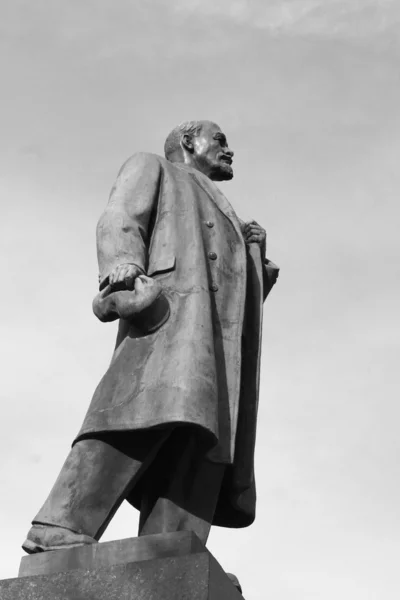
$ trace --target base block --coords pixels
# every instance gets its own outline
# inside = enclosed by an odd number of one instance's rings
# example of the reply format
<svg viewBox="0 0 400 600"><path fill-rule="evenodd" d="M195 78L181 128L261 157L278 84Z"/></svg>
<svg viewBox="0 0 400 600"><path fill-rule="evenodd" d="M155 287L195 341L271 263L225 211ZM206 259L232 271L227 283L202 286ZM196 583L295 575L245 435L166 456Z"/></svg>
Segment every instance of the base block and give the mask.
<svg viewBox="0 0 400 600"><path fill-rule="evenodd" d="M24 557L21 562L20 578L0 581L0 600L189 600L243 600L243 598L214 558L191 531L156 535L45 553ZM157 547L162 555L157 557Z"/></svg>

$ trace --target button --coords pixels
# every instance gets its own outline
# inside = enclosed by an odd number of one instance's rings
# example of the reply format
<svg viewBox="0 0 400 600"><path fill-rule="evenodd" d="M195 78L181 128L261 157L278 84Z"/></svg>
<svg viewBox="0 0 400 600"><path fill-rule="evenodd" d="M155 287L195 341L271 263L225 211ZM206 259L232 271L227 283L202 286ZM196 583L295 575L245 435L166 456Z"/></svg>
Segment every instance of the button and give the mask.
<svg viewBox="0 0 400 600"><path fill-rule="evenodd" d="M214 282L211 286L210 284L210 290L214 292L217 292L219 288L218 289L218 284L217 286Z"/></svg>
<svg viewBox="0 0 400 600"><path fill-rule="evenodd" d="M212 228L214 227L214 223L211 221L206 221L206 223L207 227Z"/></svg>
<svg viewBox="0 0 400 600"><path fill-rule="evenodd" d="M209 252L208 255L209 259L212 260L216 260L217 258L217 254L214 252Z"/></svg>

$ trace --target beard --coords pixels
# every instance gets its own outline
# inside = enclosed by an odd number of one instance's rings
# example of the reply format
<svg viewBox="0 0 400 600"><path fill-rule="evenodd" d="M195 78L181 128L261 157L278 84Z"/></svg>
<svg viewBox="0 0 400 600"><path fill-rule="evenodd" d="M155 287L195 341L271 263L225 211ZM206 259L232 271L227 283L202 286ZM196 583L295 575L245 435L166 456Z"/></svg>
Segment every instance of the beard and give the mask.
<svg viewBox="0 0 400 600"><path fill-rule="evenodd" d="M233 171L232 166L228 163L224 161L219 161L215 166L211 174L210 179L217 181L229 180L233 178Z"/></svg>
<svg viewBox="0 0 400 600"><path fill-rule="evenodd" d="M196 167L213 181L221 181L233 179L233 169L230 163L222 153L212 156L205 154L196 157Z"/></svg>
<svg viewBox="0 0 400 600"><path fill-rule="evenodd" d="M233 178L233 169L230 163L225 160L219 159L221 158L217 158L211 161L207 161L208 165L209 176L211 180L216 181L220 181L229 180Z"/></svg>

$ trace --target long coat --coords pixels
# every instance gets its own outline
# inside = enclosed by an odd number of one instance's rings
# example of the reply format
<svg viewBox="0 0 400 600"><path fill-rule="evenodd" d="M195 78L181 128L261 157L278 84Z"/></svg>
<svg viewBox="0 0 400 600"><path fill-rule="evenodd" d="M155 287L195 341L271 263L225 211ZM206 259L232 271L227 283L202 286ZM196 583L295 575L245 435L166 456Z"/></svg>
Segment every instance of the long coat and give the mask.
<svg viewBox="0 0 400 600"><path fill-rule="evenodd" d="M151 334L139 336L129 321L120 319L116 347L109 368L96 389L82 427L75 441L99 433L140 430L177 424L190 426L207 440L211 449L208 456L213 461L225 463L227 468L213 524L240 528L250 524L255 516L254 452L258 401L263 301L276 280L279 269L268 260L263 265L259 244L245 245L239 220L226 198L208 177L191 167L171 162L157 155L141 153L130 158L122 168L111 193L109 203L98 224L97 239L101 288L114 266L124 263L136 263L148 276L159 280L170 306L170 318Z"/></svg>

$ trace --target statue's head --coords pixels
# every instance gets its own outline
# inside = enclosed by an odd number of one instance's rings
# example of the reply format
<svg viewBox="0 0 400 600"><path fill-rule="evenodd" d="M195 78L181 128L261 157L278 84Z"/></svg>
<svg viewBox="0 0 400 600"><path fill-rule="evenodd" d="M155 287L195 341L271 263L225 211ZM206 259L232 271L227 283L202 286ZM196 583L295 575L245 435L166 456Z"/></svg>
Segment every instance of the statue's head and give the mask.
<svg viewBox="0 0 400 600"><path fill-rule="evenodd" d="M165 143L164 149L166 158L170 161L184 163L197 169L205 174L211 179L216 181L229 180L233 178L232 160L234 152L229 149L226 137L218 125L209 121L189 121L181 124L174 128L168 136Z"/></svg>

